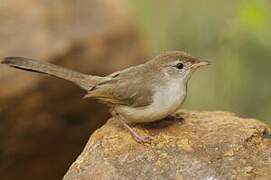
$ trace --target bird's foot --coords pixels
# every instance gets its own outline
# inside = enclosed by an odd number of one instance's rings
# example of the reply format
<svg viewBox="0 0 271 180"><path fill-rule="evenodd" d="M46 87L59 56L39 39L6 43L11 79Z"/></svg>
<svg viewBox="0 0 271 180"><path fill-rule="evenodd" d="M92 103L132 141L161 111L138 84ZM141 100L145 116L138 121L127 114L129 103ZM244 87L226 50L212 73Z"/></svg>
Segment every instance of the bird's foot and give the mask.
<svg viewBox="0 0 271 180"><path fill-rule="evenodd" d="M165 121L174 122L174 121L179 123L183 123L184 122L184 118L180 116L175 115L171 115L167 117L166 116Z"/></svg>
<svg viewBox="0 0 271 180"><path fill-rule="evenodd" d="M118 113L114 113L115 116L124 127L129 131L132 136L136 141L136 142L141 143L149 143L154 139L148 136L142 136L137 133L131 126L126 123L124 118L120 115Z"/></svg>
<svg viewBox="0 0 271 180"><path fill-rule="evenodd" d="M154 139L152 137L146 136L142 136L138 134L134 131L135 132L131 132L131 134L135 140L139 143L152 143L150 142Z"/></svg>

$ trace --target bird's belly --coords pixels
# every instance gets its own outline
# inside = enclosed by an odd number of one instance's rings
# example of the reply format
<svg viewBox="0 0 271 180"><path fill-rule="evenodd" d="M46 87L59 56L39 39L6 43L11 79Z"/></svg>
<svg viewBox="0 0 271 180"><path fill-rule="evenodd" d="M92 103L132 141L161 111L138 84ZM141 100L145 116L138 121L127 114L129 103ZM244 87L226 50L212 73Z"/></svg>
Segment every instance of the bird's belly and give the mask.
<svg viewBox="0 0 271 180"><path fill-rule="evenodd" d="M181 105L185 97L185 91L178 91L171 94L167 92L162 92L158 93L154 96L154 100L152 104L147 106L142 107L138 107L120 106L115 107L115 110L124 117L127 122L140 123L144 123L157 121L162 119L175 112Z"/></svg>

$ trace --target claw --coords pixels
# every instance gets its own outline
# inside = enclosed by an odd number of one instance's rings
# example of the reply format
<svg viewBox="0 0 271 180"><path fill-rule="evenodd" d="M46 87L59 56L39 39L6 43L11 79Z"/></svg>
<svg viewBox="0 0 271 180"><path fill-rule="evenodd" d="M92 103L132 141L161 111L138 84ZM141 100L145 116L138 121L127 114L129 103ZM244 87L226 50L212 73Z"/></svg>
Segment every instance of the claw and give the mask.
<svg viewBox="0 0 271 180"><path fill-rule="evenodd" d="M114 113L114 114L124 127L129 131L132 136L136 141L136 142L141 143L150 143L153 139L153 138L146 136L147 137L139 135L134 129L127 124L122 116L117 113Z"/></svg>
<svg viewBox="0 0 271 180"><path fill-rule="evenodd" d="M132 134L135 140L139 143L151 143L152 140L155 140L151 137L147 136L141 136L137 134L138 135L134 135Z"/></svg>

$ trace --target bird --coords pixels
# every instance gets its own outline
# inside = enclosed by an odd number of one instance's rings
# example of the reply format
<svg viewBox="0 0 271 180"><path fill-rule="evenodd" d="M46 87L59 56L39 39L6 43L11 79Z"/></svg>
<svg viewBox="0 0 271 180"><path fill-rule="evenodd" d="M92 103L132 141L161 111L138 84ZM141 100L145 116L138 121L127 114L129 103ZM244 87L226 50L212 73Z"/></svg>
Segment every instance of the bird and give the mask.
<svg viewBox="0 0 271 180"><path fill-rule="evenodd" d="M210 65L209 61L204 61L189 54L183 51L166 51L142 64L132 66L105 76L100 76L85 74L46 62L22 57L5 57L0 63L19 69L47 74L53 76L72 82L87 92L84 98L93 98L109 106L109 111L113 117L119 121L130 133L138 143L149 143L153 138L141 135L134 130L132 126L134 124L149 123L159 121L170 116L179 109L180 109L185 99L187 92L187 84L192 74L200 67Z"/></svg>

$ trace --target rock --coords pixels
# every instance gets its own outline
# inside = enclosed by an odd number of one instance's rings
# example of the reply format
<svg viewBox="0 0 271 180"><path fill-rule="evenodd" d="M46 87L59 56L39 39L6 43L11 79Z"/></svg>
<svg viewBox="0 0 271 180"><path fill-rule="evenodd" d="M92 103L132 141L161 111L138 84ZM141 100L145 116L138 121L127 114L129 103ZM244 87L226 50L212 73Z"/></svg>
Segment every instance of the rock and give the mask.
<svg viewBox="0 0 271 180"><path fill-rule="evenodd" d="M117 0L113 2L106 0L78 1L68 0L61 0L49 2L46 0L25 0L19 2L15 0L1 2L0 9L0 42L0 57L7 56L23 56L57 63L89 73L105 74L128 66L132 64L136 64L144 61L145 57L144 47L132 20L127 7L128 6L125 0ZM2 86L6 85L10 88L0 88L0 97L9 97L29 90L34 84L39 83L39 78L15 70L11 70L0 64L1 69L0 78L0 82ZM12 80L13 84L8 81Z"/></svg>
<svg viewBox="0 0 271 180"><path fill-rule="evenodd" d="M124 68L145 61L147 56L145 45L131 17L125 0L110 1L106 0L77 1L71 0L59 0L55 1L41 0L9 0L0 2L0 57L9 56L22 56L47 61L90 74L104 75ZM1 179L37 179L41 180L54 179L60 179L80 152L88 138L90 133L100 126L108 119L109 115L106 107L94 101L82 99L84 92L70 83L59 79L21 71L0 65L0 175Z"/></svg>
<svg viewBox="0 0 271 180"><path fill-rule="evenodd" d="M265 124L257 120L240 118L231 113L223 112L208 112L184 111L177 114L184 118L182 121L177 120L173 121L163 121L144 127L136 126L135 130L144 135L152 136L154 139L151 144L139 144L135 142L127 131L117 123L115 119L111 119L101 128L97 130L90 138L82 153L72 165L64 177L64 180L111 179L142 179L205 179L271 179L271 149L270 128Z"/></svg>

